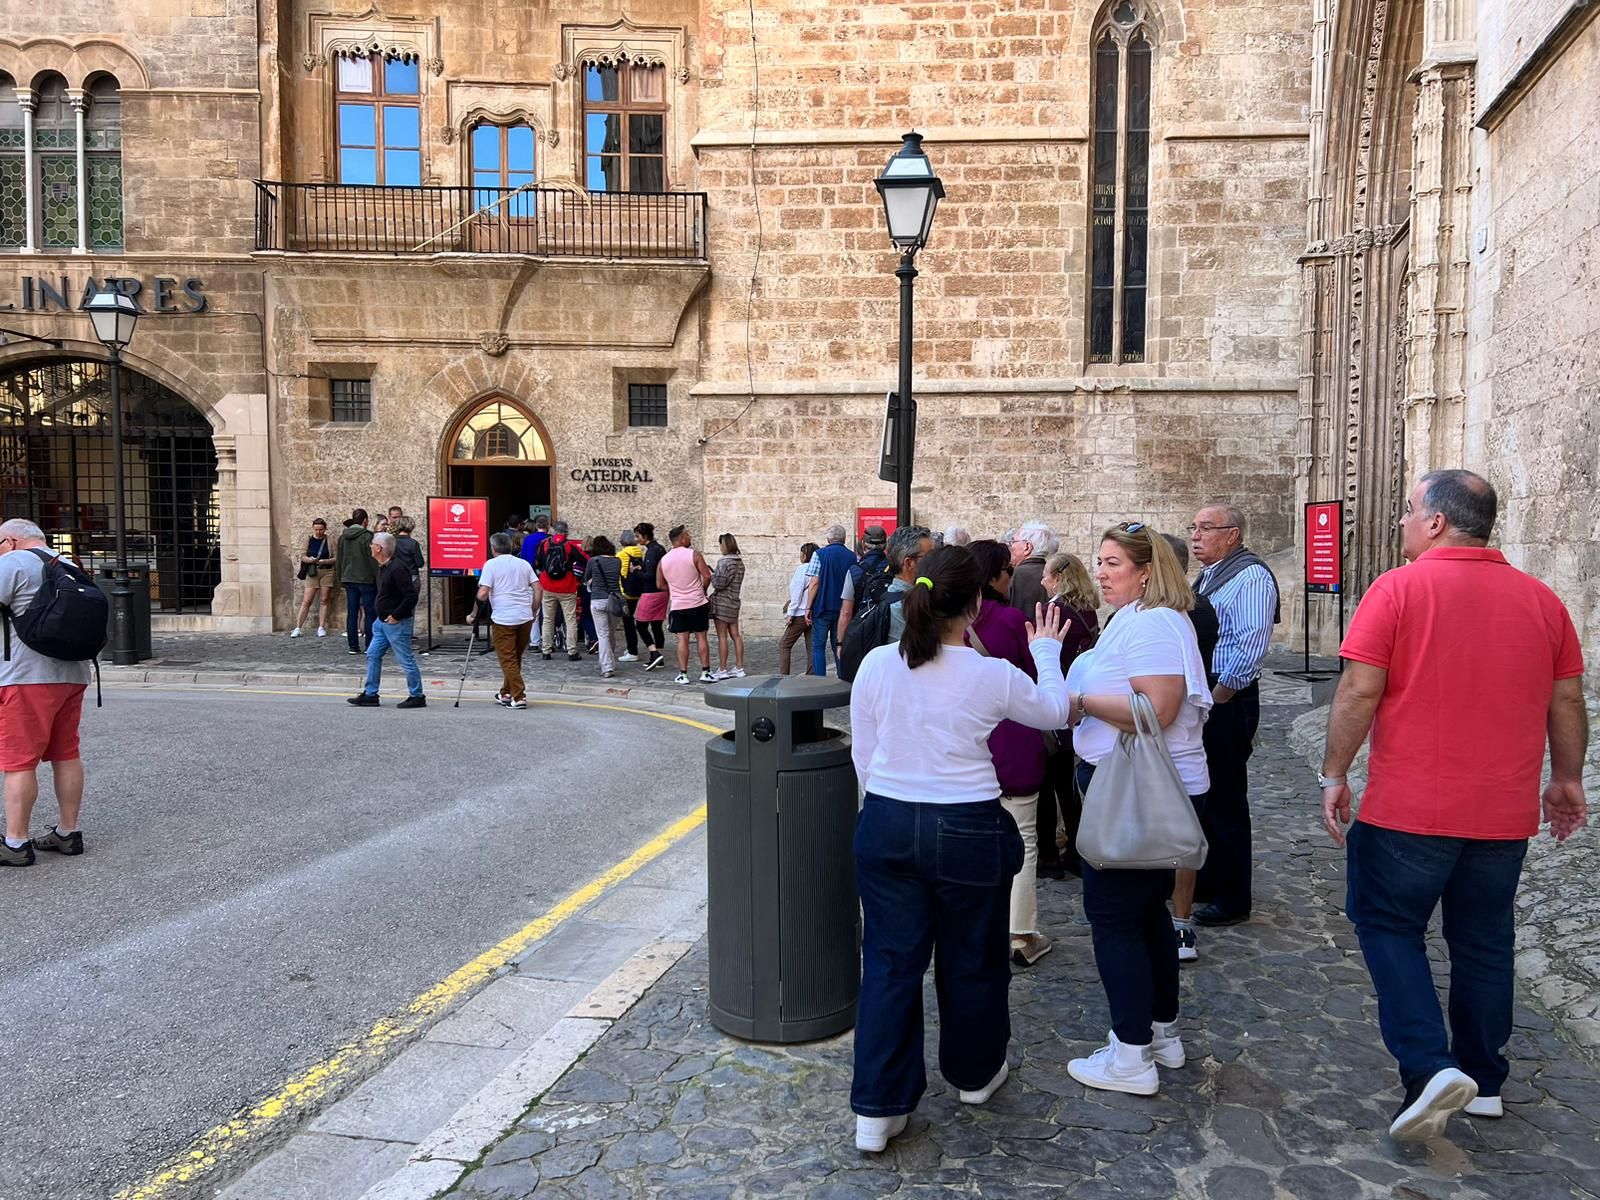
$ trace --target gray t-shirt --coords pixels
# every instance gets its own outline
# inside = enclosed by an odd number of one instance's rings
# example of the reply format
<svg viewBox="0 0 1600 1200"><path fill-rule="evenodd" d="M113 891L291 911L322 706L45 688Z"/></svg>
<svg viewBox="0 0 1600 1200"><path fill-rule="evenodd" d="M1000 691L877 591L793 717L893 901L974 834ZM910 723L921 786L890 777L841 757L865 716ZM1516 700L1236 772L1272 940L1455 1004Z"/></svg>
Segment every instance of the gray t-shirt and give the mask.
<svg viewBox="0 0 1600 1200"><path fill-rule="evenodd" d="M10 659L0 658L0 686L65 683L87 685L91 677L90 663L54 659L37 653L25 645L14 629L10 632ZM32 550L13 550L0 557L0 603L15 613L25 612L42 584L44 563Z"/></svg>

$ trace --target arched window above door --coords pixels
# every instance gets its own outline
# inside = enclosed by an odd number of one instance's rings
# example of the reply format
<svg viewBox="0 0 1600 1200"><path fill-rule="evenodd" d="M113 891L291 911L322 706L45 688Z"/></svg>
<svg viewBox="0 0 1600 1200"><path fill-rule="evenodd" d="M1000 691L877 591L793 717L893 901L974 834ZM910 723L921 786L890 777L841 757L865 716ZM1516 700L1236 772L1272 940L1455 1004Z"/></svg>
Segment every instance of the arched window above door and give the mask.
<svg viewBox="0 0 1600 1200"><path fill-rule="evenodd" d="M548 465L552 460L542 428L522 407L506 399L497 397L484 402L459 423L450 444L449 455L451 463L505 462L532 465Z"/></svg>

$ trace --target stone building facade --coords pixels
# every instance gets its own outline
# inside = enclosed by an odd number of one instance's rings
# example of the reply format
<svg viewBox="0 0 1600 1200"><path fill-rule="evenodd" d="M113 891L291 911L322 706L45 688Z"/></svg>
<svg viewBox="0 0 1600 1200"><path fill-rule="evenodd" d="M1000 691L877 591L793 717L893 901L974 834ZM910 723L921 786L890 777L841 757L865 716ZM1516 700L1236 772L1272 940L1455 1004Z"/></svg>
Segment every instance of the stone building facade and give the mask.
<svg viewBox="0 0 1600 1200"><path fill-rule="evenodd" d="M214 596L169 622L266 631L291 611L294 557L311 518L397 504L419 513L428 494L486 494L500 516L548 505L584 533L613 533L641 518L738 536L750 561L749 622L770 630L798 543L894 499L876 474L882 421L897 354L895 262L872 183L906 129L918 129L947 190L916 280L917 521L994 532L1042 516L1084 555L1104 524L1135 517L1178 530L1201 501L1226 495L1252 514L1251 541L1292 573L1300 500L1345 497L1355 589L1393 560L1392 522L1403 479L1427 462L1468 461L1508 486L1507 543L1579 596L1588 531L1569 506L1594 490L1580 478L1594 284L1560 248L1594 244L1593 163L1572 97L1594 97L1592 6L1400 2L1108 0L1104 3L591 1L555 9L489 0L341 5L289 0L158 0L137 10L0 3L0 251L18 280L1 325L61 346L0 337L0 374L14 380L40 362L102 358L72 304L38 304L37 280L135 279L150 310L127 360L139 378L204 415L215 455ZM61 144L14 153L55 86L87 113L78 188ZM72 204L107 197L108 77L120 103L120 230ZM31 487L79 444L70 430L41 458L37 413L10 422ZM67 508L85 546L102 540L104 488L80 476ZM1515 133L1547 112L1573 126L1558 172L1535 169L1552 144ZM1546 424L1526 388L1542 372L1572 419ZM208 304L156 305L196 279ZM1559 268L1572 295L1555 315L1547 280ZM11 215L8 180L38 204ZM1554 456L1567 476L1527 469Z"/></svg>

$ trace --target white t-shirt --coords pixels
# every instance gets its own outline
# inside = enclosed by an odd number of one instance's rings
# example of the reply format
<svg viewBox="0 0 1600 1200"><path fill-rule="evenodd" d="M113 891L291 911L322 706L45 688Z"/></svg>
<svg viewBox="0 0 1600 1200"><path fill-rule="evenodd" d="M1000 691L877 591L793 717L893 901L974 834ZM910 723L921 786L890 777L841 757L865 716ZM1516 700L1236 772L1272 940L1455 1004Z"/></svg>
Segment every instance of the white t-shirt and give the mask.
<svg viewBox="0 0 1600 1200"><path fill-rule="evenodd" d="M1164 607L1145 610L1132 604L1119 610L1103 631L1095 647L1076 657L1066 679L1071 692L1096 696L1132 694L1131 676L1183 675L1187 692L1173 723L1164 730L1168 749L1190 795L1200 795L1210 788L1201 730L1212 700L1193 625L1186 613ZM1073 732L1073 751L1086 761L1096 765L1114 749L1120 732L1107 722L1088 716Z"/></svg>
<svg viewBox="0 0 1600 1200"><path fill-rule="evenodd" d="M802 563L796 567L789 586L789 604L785 611L786 617L803 617L806 613L805 597L809 576L809 563Z"/></svg>
<svg viewBox="0 0 1600 1200"><path fill-rule="evenodd" d="M478 579L479 587L490 591L491 619L494 624L505 626L515 626L533 621L533 596L534 574L532 567L523 559L516 555L498 555L485 562Z"/></svg>
<svg viewBox="0 0 1600 1200"><path fill-rule="evenodd" d="M863 659L851 691L852 754L856 770L865 791L903 801L938 804L982 802L1001 795L987 739L1003 718L1043 731L1063 728L1068 714L1068 694L1060 671L1060 643L1043 637L1030 644L1039 678L1037 686L1024 672L1006 660L985 657L969 647L941 646L936 658L912 671L893 642L873 649Z"/></svg>

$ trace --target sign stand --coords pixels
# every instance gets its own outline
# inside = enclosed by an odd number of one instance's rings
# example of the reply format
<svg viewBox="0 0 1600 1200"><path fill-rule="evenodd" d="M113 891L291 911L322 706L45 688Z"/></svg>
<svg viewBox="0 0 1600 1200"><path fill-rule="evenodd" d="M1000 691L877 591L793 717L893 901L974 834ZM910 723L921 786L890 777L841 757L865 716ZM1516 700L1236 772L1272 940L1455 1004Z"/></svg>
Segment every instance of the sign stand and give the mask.
<svg viewBox="0 0 1600 1200"><path fill-rule="evenodd" d="M435 648L433 633L432 582L433 577L460 577L476 575L488 555L489 522L487 497L447 497L429 496L426 501L428 518L428 652Z"/></svg>
<svg viewBox="0 0 1600 1200"><path fill-rule="evenodd" d="M1305 567L1303 631L1304 635L1304 656L1302 670L1280 672L1286 676L1319 683L1336 677L1342 672L1342 660L1338 670L1312 670L1311 665L1311 597L1313 593L1336 594L1338 598L1339 630L1342 644L1345 627L1342 544L1343 530L1343 501L1307 502L1304 507L1304 545Z"/></svg>

